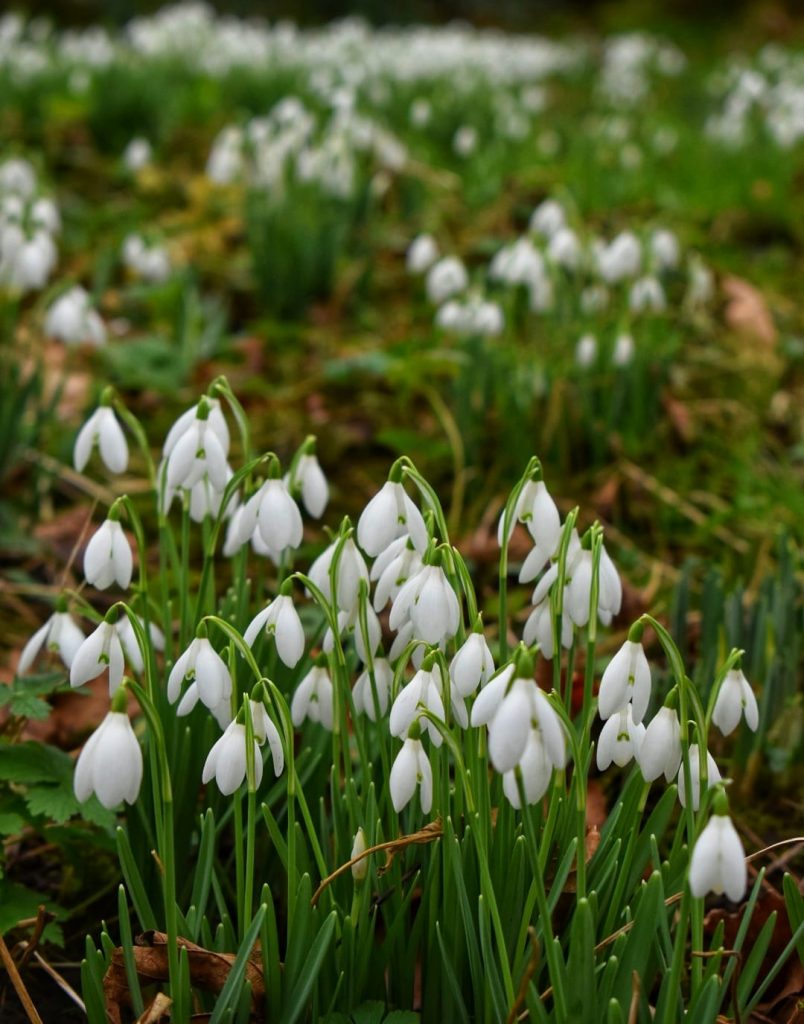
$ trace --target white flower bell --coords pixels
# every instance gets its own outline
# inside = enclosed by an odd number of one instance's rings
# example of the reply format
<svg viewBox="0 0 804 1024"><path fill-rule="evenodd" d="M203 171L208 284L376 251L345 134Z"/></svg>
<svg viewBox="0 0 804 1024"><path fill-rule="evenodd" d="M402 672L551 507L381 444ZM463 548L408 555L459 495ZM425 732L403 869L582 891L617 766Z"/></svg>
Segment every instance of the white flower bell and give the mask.
<svg viewBox="0 0 804 1024"><path fill-rule="evenodd" d="M647 726L643 742L637 754L637 761L644 778L649 782L654 781L663 773L668 784L677 775L681 763L682 753L680 738L680 724L676 710L669 706L663 706Z"/></svg>
<svg viewBox="0 0 804 1024"><path fill-rule="evenodd" d="M438 246L432 235L426 234L420 234L414 238L408 249L406 257L406 264L408 272L415 275L424 274L437 260L439 256Z"/></svg>
<svg viewBox="0 0 804 1024"><path fill-rule="evenodd" d="M619 767L623 767L639 754L646 731L644 725L635 722L630 703L607 719L601 731L597 746L596 758L598 769L603 771L613 762Z"/></svg>
<svg viewBox="0 0 804 1024"><path fill-rule="evenodd" d="M85 639L85 635L60 602L57 606L57 610L30 638L22 650L16 671L19 676L25 675L30 669L42 649L57 653L65 666L69 669L78 651Z"/></svg>
<svg viewBox="0 0 804 1024"><path fill-rule="evenodd" d="M739 902L744 896L747 885L747 872L744 847L724 805L718 806L717 797L715 811L696 842L691 855L689 870L690 891L694 897L701 898L711 891L716 894L725 893L732 902Z"/></svg>
<svg viewBox="0 0 804 1024"><path fill-rule="evenodd" d="M493 658L478 619L475 629L457 651L450 664L450 678L460 697L466 698L475 693L479 686L484 686L494 673L495 668Z"/></svg>
<svg viewBox="0 0 804 1024"><path fill-rule="evenodd" d="M379 556L395 540L405 534L409 535L416 550L423 554L428 542L427 530L420 511L405 491L393 468L390 478L364 508L357 525L357 541L361 548L371 557Z"/></svg>
<svg viewBox="0 0 804 1024"><path fill-rule="evenodd" d="M634 722L638 724L642 722L647 709L651 693L651 679L650 668L641 641L643 627L638 621L629 632L629 637L609 663L603 674L600 685L598 701L598 709L601 719L606 720L631 703Z"/></svg>
<svg viewBox="0 0 804 1024"><path fill-rule="evenodd" d="M695 812L699 809L701 785L699 748L697 744L693 744L689 747L690 781L692 793L692 807ZM711 788L723 779L711 754L707 750L706 754L707 772L707 788ZM677 781L679 802L685 808L687 797L684 767L683 762L679 768Z"/></svg>
<svg viewBox="0 0 804 1024"><path fill-rule="evenodd" d="M175 703L185 682L196 685L198 696L207 708L213 710L230 697L232 690L232 679L226 664L214 649L206 636L196 636L185 651L177 659L169 675L167 687L167 695L170 703Z"/></svg>
<svg viewBox="0 0 804 1024"><path fill-rule="evenodd" d="M80 686L99 676L108 669L109 692L113 696L122 682L124 670L124 655L118 632L115 627L115 622L104 620L98 626L82 643L76 652L70 667L70 685L75 688Z"/></svg>
<svg viewBox="0 0 804 1024"><path fill-rule="evenodd" d="M99 347L106 343L106 329L102 319L96 310L92 308L89 294L79 286L74 286L57 298L49 308L45 322L45 330L46 334L69 345L86 343Z"/></svg>
<svg viewBox="0 0 804 1024"><path fill-rule="evenodd" d="M87 545L84 558L84 571L88 584L104 591L114 583L123 589L128 589L131 582L133 566L133 557L130 544L113 509L109 516L94 534Z"/></svg>
<svg viewBox="0 0 804 1024"><path fill-rule="evenodd" d="M102 805L111 810L123 801L133 804L138 797L143 773L142 753L127 714L121 710L115 710L115 704L100 725L85 744L77 761L74 778L74 791L77 799L83 803L95 794Z"/></svg>
<svg viewBox="0 0 804 1024"><path fill-rule="evenodd" d="M246 726L235 719L226 728L223 734L212 747L206 759L202 773L202 782L207 785L214 777L222 795L231 795L237 790L246 778L247 772L247 743ZM254 761L255 788L260 787L263 771L263 763L256 737L253 743Z"/></svg>
<svg viewBox="0 0 804 1024"><path fill-rule="evenodd" d="M436 645L452 638L459 630L461 614L458 598L440 564L440 552L435 551L433 564L424 564L421 570L407 581L398 593L393 605L389 619L391 629L399 629L409 617L412 623L414 636L430 644Z"/></svg>
<svg viewBox="0 0 804 1024"><path fill-rule="evenodd" d="M304 629L291 597L291 584L287 582L283 586L281 593L253 618L244 635L245 642L252 647L262 629L275 639L278 656L287 667L292 668L298 663L304 653L305 641Z"/></svg>
<svg viewBox="0 0 804 1024"><path fill-rule="evenodd" d="M318 519L323 515L329 500L329 489L326 478L315 453L315 438L308 438L296 463L292 468L286 482L292 494L300 493L302 502L308 513L314 518Z"/></svg>
<svg viewBox="0 0 804 1024"><path fill-rule="evenodd" d="M97 444L103 463L111 473L119 474L127 469L129 455L128 446L122 429L112 409L107 405L101 405L90 417L83 426L76 437L73 459L76 470L81 473L89 461L93 448Z"/></svg>
<svg viewBox="0 0 804 1024"><path fill-rule="evenodd" d="M444 257L429 268L426 280L426 289L429 300L435 305L440 305L448 299L465 290L469 282L468 274L465 267L461 261L455 257Z"/></svg>
<svg viewBox="0 0 804 1024"><path fill-rule="evenodd" d="M372 722L378 721L378 716L384 716L387 710L394 676L393 669L386 658L376 658L373 662L374 682L376 689L376 702L369 669L365 667L355 683L352 694L355 710L358 714L364 712Z"/></svg>
<svg viewBox="0 0 804 1024"><path fill-rule="evenodd" d="M432 770L420 738L408 736L405 741L395 760L390 773L389 786L392 803L396 812L400 813L413 797L417 787L420 789L420 803L422 812L427 815L432 808L433 785Z"/></svg>
<svg viewBox="0 0 804 1024"><path fill-rule="evenodd" d="M291 705L291 716L294 726L298 729L306 719L319 723L330 732L333 727L333 685L328 670L322 665L315 665L300 682L294 694Z"/></svg>
<svg viewBox="0 0 804 1024"><path fill-rule="evenodd" d="M727 673L722 683L716 699L711 719L725 737L735 730L743 714L750 729L755 732L759 724L759 711L756 698L741 668L734 668Z"/></svg>
<svg viewBox="0 0 804 1024"><path fill-rule="evenodd" d="M422 710L428 711L441 721L445 722L445 712L442 696L443 681L440 664L431 657L427 657L423 663L422 667L398 694L392 706L389 723L391 735L399 737L406 736L414 721L418 722L420 729L429 732L432 743L437 747L442 744L442 737L437 727L427 717L421 717Z"/></svg>

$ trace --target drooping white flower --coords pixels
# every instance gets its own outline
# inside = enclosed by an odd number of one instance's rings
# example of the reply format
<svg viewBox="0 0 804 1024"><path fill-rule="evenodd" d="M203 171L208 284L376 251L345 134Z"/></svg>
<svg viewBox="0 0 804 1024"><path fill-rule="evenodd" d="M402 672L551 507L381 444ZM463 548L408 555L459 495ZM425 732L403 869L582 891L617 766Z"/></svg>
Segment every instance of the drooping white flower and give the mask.
<svg viewBox="0 0 804 1024"><path fill-rule="evenodd" d="M127 170L135 174L152 162L153 156L153 151L150 143L146 138L140 137L133 137L127 145L123 153L122 158L123 163Z"/></svg>
<svg viewBox="0 0 804 1024"><path fill-rule="evenodd" d="M566 214L560 203L553 199L545 199L533 212L530 219L529 228L531 232L539 234L548 239L554 235L566 225Z"/></svg>
<svg viewBox="0 0 804 1024"><path fill-rule="evenodd" d="M597 261L600 274L603 279L610 284L614 284L627 278L636 276L641 269L642 257L641 245L635 234L630 231L623 231L614 238L608 245L604 245L597 252Z"/></svg>
<svg viewBox="0 0 804 1024"><path fill-rule="evenodd" d="M284 750L279 732L263 703L252 699L250 705L253 731L256 742L261 746L267 741L271 753L275 776L280 777L284 767Z"/></svg>
<svg viewBox="0 0 804 1024"><path fill-rule="evenodd" d="M562 227L550 238L547 249L548 258L554 263L568 270L573 271L580 265L582 250L580 241L576 233L568 227Z"/></svg>
<svg viewBox="0 0 804 1024"><path fill-rule="evenodd" d="M116 582L121 588L126 589L130 586L133 567L133 558L131 546L118 519L107 518L88 542L84 558L84 572L88 583L98 589L106 589Z"/></svg>
<svg viewBox="0 0 804 1024"><path fill-rule="evenodd" d="M747 724L752 731L756 731L759 723L759 711L756 699L751 687L741 669L730 669L721 685L712 714L712 720L724 736L730 734L737 726L743 713Z"/></svg>
<svg viewBox="0 0 804 1024"><path fill-rule="evenodd" d="M241 543L250 539L256 530L269 551L278 555L287 548L296 548L301 544L303 536L303 526L300 509L292 497L284 480L276 478L272 478L265 481L248 501L238 522L238 537Z"/></svg>
<svg viewBox="0 0 804 1024"><path fill-rule="evenodd" d="M202 782L207 785L214 777L222 795L230 795L236 791L247 777L247 738L245 725L234 719L227 727L223 734L212 747L206 759L202 774ZM254 745L254 762L255 786L260 787L263 771L263 763L258 744L255 738Z"/></svg>
<svg viewBox="0 0 804 1024"><path fill-rule="evenodd" d="M232 690L232 680L227 666L206 637L195 637L187 648L176 661L169 675L167 687L167 695L170 703L175 703L184 683L196 683L198 696L207 708L213 710L230 697Z"/></svg>
<svg viewBox="0 0 804 1024"><path fill-rule="evenodd" d="M70 667L70 685L75 688L97 677L108 669L110 695L114 695L123 679L124 667L124 658L122 646L114 624L104 620L98 626L82 643L76 652Z"/></svg>
<svg viewBox="0 0 804 1024"><path fill-rule="evenodd" d="M124 800L131 805L138 797L143 771L142 753L127 714L123 712L111 710L83 747L76 766L74 778L74 791L77 799L83 803L95 794L102 805L108 809L114 808Z"/></svg>
<svg viewBox="0 0 804 1024"><path fill-rule="evenodd" d="M211 408L206 404L199 403L196 416L184 432L179 435L167 456L166 485L169 489L190 489L207 475L216 490L223 491L230 476L225 450L215 428L210 422Z"/></svg>
<svg viewBox="0 0 804 1024"><path fill-rule="evenodd" d="M408 248L406 259L406 265L409 272L416 275L424 273L435 263L439 256L438 246L432 235L426 234L421 234L415 237Z"/></svg>
<svg viewBox="0 0 804 1024"><path fill-rule="evenodd" d="M354 637L355 649L359 659L364 665L368 662L369 654L373 657L376 653L382 639L382 628L376 613L369 603L365 607L365 631L361 621L359 604L355 603L349 611L341 610L338 614L338 633L339 637L350 636ZM335 647L332 631L328 628L324 636L322 646L325 653L331 653Z"/></svg>
<svg viewBox="0 0 804 1024"><path fill-rule="evenodd" d="M165 439L162 452L164 458L169 458L179 441L193 426L197 421L205 416L210 429L214 432L224 453L228 455L230 444L230 433L221 406L219 399L207 396L183 412L172 425Z"/></svg>
<svg viewBox="0 0 804 1024"><path fill-rule="evenodd" d="M286 482L293 493L300 492L302 502L308 513L314 518L320 518L323 514L329 501L329 489L326 478L315 453L311 452L303 452L293 470L292 475Z"/></svg>
<svg viewBox="0 0 804 1024"><path fill-rule="evenodd" d="M378 556L396 539L407 533L416 549L423 554L428 542L427 530L420 511L405 491L401 483L389 479L367 504L360 516L357 527L357 541L361 548L371 557Z"/></svg>
<svg viewBox="0 0 804 1024"><path fill-rule="evenodd" d="M598 353L598 345L596 337L590 333L586 333L578 340L575 350L575 360L578 366L584 369L588 369L596 362Z"/></svg>
<svg viewBox="0 0 804 1024"><path fill-rule="evenodd" d="M274 638L279 657L287 667L294 668L304 653L305 641L304 630L301 621L289 594L280 594L252 619L244 635L245 642L252 647L261 630Z"/></svg>
<svg viewBox="0 0 804 1024"><path fill-rule="evenodd" d="M420 669L398 694L391 708L389 725L392 736L405 737L414 721L418 721L421 729L429 732L432 743L436 746L441 746L442 737L436 726L427 717L421 717L421 710L427 710L444 723L446 717L441 692L443 683L440 665L437 661L432 667Z"/></svg>
<svg viewBox="0 0 804 1024"><path fill-rule="evenodd" d="M630 701L632 705L633 721L638 724L642 722L650 699L651 689L651 678L649 665L642 644L628 638L609 663L602 676L599 692L598 708L601 719L606 720L624 708Z"/></svg>
<svg viewBox="0 0 804 1024"><path fill-rule="evenodd" d="M434 645L450 639L457 633L460 623L460 606L457 596L440 565L424 565L418 574L408 579L397 595L389 617L389 624L392 629L398 629L408 617L413 624L413 632L417 638Z"/></svg>
<svg viewBox="0 0 804 1024"><path fill-rule="evenodd" d="M592 550L581 546L568 561L564 609L576 626L583 627L589 622L593 566ZM597 613L602 623L608 624L613 616L619 612L622 600L622 586L618 573L606 551L605 546L601 546L598 583L598 602Z"/></svg>
<svg viewBox="0 0 804 1024"><path fill-rule="evenodd" d="M17 674L21 676L27 673L43 648L59 655L65 666L69 669L79 648L84 641L85 635L67 611L57 611L36 631L23 648L17 667Z"/></svg>
<svg viewBox="0 0 804 1024"><path fill-rule="evenodd" d="M612 353L612 365L622 368L630 364L633 360L635 348L632 335L627 333L621 333L617 336Z"/></svg>
<svg viewBox="0 0 804 1024"><path fill-rule="evenodd" d="M341 549L336 568L336 588L337 608L349 612L358 604L358 600L361 580L369 581L369 572L363 557L350 536L342 545L336 538L311 565L308 573L309 577L322 593L328 603L332 600L330 575L333 558L339 545Z"/></svg>
<svg viewBox="0 0 804 1024"><path fill-rule="evenodd" d="M428 814L432 806L433 785L432 770L420 740L407 737L392 766L389 782L390 794L395 811L399 813L409 803L418 786L420 790L420 802L422 813Z"/></svg>
<svg viewBox="0 0 804 1024"><path fill-rule="evenodd" d="M485 685L493 674L495 668L493 658L483 632L472 632L456 653L451 662L449 670L451 680L460 696L465 699L475 693L479 686Z"/></svg>
<svg viewBox="0 0 804 1024"><path fill-rule="evenodd" d="M172 270L170 258L166 249L161 245L154 243L148 244L140 235L128 235L124 241L122 252L122 257L126 268L149 283L157 284L166 281Z"/></svg>
<svg viewBox="0 0 804 1024"><path fill-rule="evenodd" d="M633 313L651 312L656 313L663 312L666 308L666 300L664 291L659 281L654 276L647 276L636 280L630 290L629 299L629 306Z"/></svg>
<svg viewBox="0 0 804 1024"><path fill-rule="evenodd" d="M444 257L431 266L426 276L426 289L429 300L435 305L440 305L449 298L465 290L469 282L468 274L462 262L455 257Z"/></svg>
<svg viewBox="0 0 804 1024"><path fill-rule="evenodd" d="M472 708L471 722L473 726L487 724L489 732L489 756L496 770L503 774L514 769L524 755L531 728L540 729L545 747L553 764L562 768L566 762L566 744L561 722L545 693L539 688L534 679L521 676L511 679L516 669L508 665L508 670L504 670L491 680L479 694Z"/></svg>
<svg viewBox="0 0 804 1024"><path fill-rule="evenodd" d="M523 642L530 647L537 642L541 654L547 660L552 660L554 653L554 641L553 620L549 597L544 597L539 603L535 605L523 628ZM561 628L561 644L566 650L572 645L573 633L573 625L569 617L565 615L562 619Z"/></svg>
<svg viewBox="0 0 804 1024"><path fill-rule="evenodd" d="M678 240L675 234L667 229L657 229L652 233L650 241L651 253L656 266L659 271L666 271L675 269L678 265L680 260L680 248Z"/></svg>
<svg viewBox="0 0 804 1024"><path fill-rule="evenodd" d="M696 812L699 807L701 786L699 749L697 744L693 744L689 748L690 780L692 792L692 808ZM707 764L707 788L711 788L722 780L719 770L711 754L707 750L706 754ZM677 781L679 802L685 808L687 796L684 768L683 762L680 766Z"/></svg>
<svg viewBox="0 0 804 1024"><path fill-rule="evenodd" d="M385 606L389 599L394 600L404 584L422 569L422 557L413 546L408 534L404 534L392 542L388 546L376 559L371 568L370 579L376 581L373 605L375 611L380 612Z"/></svg>
<svg viewBox="0 0 804 1024"><path fill-rule="evenodd" d="M680 725L677 713L673 708L663 706L647 726L643 742L637 754L637 760L644 778L649 782L655 780L663 773L667 782L671 782L678 772L682 756L680 737Z"/></svg>
<svg viewBox="0 0 804 1024"><path fill-rule="evenodd" d="M745 894L747 883L747 872L744 848L737 832L728 815L715 812L712 816L696 842L690 859L689 876L690 891L694 897L700 898L710 891L718 895L725 893L732 902L739 902Z"/></svg>
<svg viewBox="0 0 804 1024"><path fill-rule="evenodd" d="M603 771L613 762L619 767L623 767L630 762L632 758L638 757L646 731L644 725L635 722L630 703L607 719L601 731L597 746L596 758L598 769Z"/></svg>
<svg viewBox="0 0 804 1024"><path fill-rule="evenodd" d="M355 710L358 714L363 712L373 722L378 720L378 710L380 716L384 716L388 707L389 698L393 682L394 673L388 660L384 658L377 658L373 660L374 680L376 691L376 703L370 674L368 668L364 669L355 683L352 694Z"/></svg>
<svg viewBox="0 0 804 1024"><path fill-rule="evenodd" d="M89 418L78 433L75 444L73 459L76 470L81 473L88 462L94 447L97 443L103 463L109 471L116 474L123 473L127 469L129 455L127 443L122 429L110 407L102 405Z"/></svg>
<svg viewBox="0 0 804 1024"><path fill-rule="evenodd" d="M516 810L521 808L521 800L517 772L521 773L523 790L528 804L534 804L540 801L548 789L555 767L548 754L541 731L537 729L530 729L524 752L516 768L506 772L503 776L503 790L507 799Z"/></svg>
<svg viewBox="0 0 804 1024"><path fill-rule="evenodd" d="M130 667L137 674L141 674L144 670L143 656L133 627L128 614L123 614L114 625L123 649L124 655ZM163 632L154 623L150 621L148 631L152 647L158 651L163 651L165 646L165 638ZM145 629L145 623L139 618L140 625Z"/></svg>
<svg viewBox="0 0 804 1024"><path fill-rule="evenodd" d="M99 347L106 343L106 329L102 319L96 310L92 308L89 294L79 286L74 286L59 296L49 308L45 322L45 332L51 337L70 345L86 343Z"/></svg>
<svg viewBox="0 0 804 1024"><path fill-rule="evenodd" d="M457 130L453 138L452 147L455 153L460 156L465 158L474 153L478 143L478 134L476 129L471 125L462 125Z"/></svg>
<svg viewBox="0 0 804 1024"><path fill-rule="evenodd" d="M314 666L299 684L294 694L291 705L291 717L295 727L299 728L307 717L312 722L318 723L331 732L333 725L333 685L328 670L322 666Z"/></svg>

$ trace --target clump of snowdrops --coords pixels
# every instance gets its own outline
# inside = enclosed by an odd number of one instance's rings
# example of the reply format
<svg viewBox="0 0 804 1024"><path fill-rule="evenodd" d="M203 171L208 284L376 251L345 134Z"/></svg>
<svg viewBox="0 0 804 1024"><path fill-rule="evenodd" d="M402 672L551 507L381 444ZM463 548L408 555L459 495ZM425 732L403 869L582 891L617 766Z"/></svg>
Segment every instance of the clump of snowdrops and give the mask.
<svg viewBox="0 0 804 1024"><path fill-rule="evenodd" d="M733 951L703 937L704 899L710 891L742 904L748 888L745 851L728 813L728 785L707 749L710 729L758 728L758 706L736 649L724 659L705 707L667 630L648 613L633 623L597 685L599 639L621 610L622 584L597 522L581 532L578 508L561 518L536 457L530 461L501 513L496 631L485 628L472 573L449 536L439 498L408 457L399 458L366 508L325 532L304 524L325 514L330 489L309 437L284 467L275 453L253 455L246 414L223 377L172 425L156 464L143 428L110 388L77 436L73 458L78 471L126 472L131 440L150 479L155 536L146 533L139 499L117 496L86 546L82 592L65 594L22 653L20 675L49 652L60 657L75 688L104 675L110 691L110 712L86 742L75 767L75 793L121 810L117 839L122 876L118 931L102 930L100 949L88 938L82 983L90 1021L106 1021L104 978L119 945L132 1013L139 1016L153 994L137 970L133 934L154 929L165 933L173 1020L206 1010L213 1020L338 1020L363 1005L421 1012L424 1019L625 1021L630 1013L667 1022L750 1013L801 937L800 917L792 940L768 975L758 977L762 958L742 949L763 878L760 871L748 894ZM531 613L519 639L509 618L509 542L517 522L526 526L534 545L519 569L519 584L534 585ZM587 827L586 807L592 767L619 773L618 795L599 834ZM207 993L191 969L188 943L234 955L223 987ZM657 636L671 683L660 693L642 642L648 629ZM582 692L573 698L574 673L582 672Z"/></svg>

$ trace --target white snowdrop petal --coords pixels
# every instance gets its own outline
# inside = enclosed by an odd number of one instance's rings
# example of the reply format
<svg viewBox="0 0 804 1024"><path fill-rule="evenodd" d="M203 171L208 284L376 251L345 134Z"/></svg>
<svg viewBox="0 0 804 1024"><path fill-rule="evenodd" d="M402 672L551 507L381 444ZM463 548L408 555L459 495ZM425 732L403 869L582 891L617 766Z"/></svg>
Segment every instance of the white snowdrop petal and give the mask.
<svg viewBox="0 0 804 1024"><path fill-rule="evenodd" d="M512 770L520 760L524 752L530 728L530 702L527 692L517 685L517 681L501 703L489 726L488 744L489 756L496 770L501 773Z"/></svg>
<svg viewBox="0 0 804 1024"><path fill-rule="evenodd" d="M406 740L394 761L391 770L389 782L389 788L394 809L398 813L410 802L416 789L418 769L418 753L417 749L422 747L418 741Z"/></svg>
<svg viewBox="0 0 804 1024"><path fill-rule="evenodd" d="M247 628L244 635L245 643L250 647L253 645L260 633L264 628L271 614L271 606L270 604L263 609L252 619Z"/></svg>
<svg viewBox="0 0 804 1024"><path fill-rule="evenodd" d="M98 417L100 410L96 410L80 429L75 441L73 455L73 463L76 470L82 473L90 458L97 434L98 424Z"/></svg>
<svg viewBox="0 0 804 1024"><path fill-rule="evenodd" d="M105 670L106 666L101 659L105 652L106 633L103 627L106 623L101 623L84 641L76 653L70 669L70 685L75 688L80 686L97 677Z"/></svg>
<svg viewBox="0 0 804 1024"><path fill-rule="evenodd" d="M421 809L424 814L429 814L432 806L433 786L433 779L431 766L429 761L423 748L420 743L417 757L418 777L420 788L420 803Z"/></svg>
<svg viewBox="0 0 804 1024"><path fill-rule="evenodd" d="M111 409L102 410L103 418L98 433L98 442L101 458L104 464L110 472L117 474L125 472L128 465L129 454L127 441L120 425Z"/></svg>
<svg viewBox="0 0 804 1024"><path fill-rule="evenodd" d="M380 490L367 504L358 520L357 533L358 544L367 554L373 557L377 556L394 540L398 533L397 510L397 502L394 483L387 481Z"/></svg>
<svg viewBox="0 0 804 1024"><path fill-rule="evenodd" d="M723 890L732 902L739 902L745 894L747 883L747 870L744 850L738 834L731 820L725 816L721 818L720 833L720 865Z"/></svg>
<svg viewBox="0 0 804 1024"><path fill-rule="evenodd" d="M21 676L27 673L43 646L51 626L51 618L46 623L37 630L26 643L21 653L19 661L16 669L17 675Z"/></svg>
<svg viewBox="0 0 804 1024"><path fill-rule="evenodd" d="M288 668L294 668L304 654L305 640L304 632L301 622L290 597L280 597L274 602L281 605L277 611L275 640L279 657Z"/></svg>

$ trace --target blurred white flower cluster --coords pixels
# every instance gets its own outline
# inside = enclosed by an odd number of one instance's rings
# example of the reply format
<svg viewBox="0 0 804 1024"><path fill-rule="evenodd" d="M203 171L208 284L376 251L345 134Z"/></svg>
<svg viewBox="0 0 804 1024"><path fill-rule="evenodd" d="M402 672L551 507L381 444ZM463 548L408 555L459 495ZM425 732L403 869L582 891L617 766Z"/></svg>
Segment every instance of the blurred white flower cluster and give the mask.
<svg viewBox="0 0 804 1024"><path fill-rule="evenodd" d="M44 287L57 263L56 239L61 227L59 211L54 201L43 194L35 169L28 161L18 157L11 157L0 162L0 288L19 294L40 290Z"/></svg>

